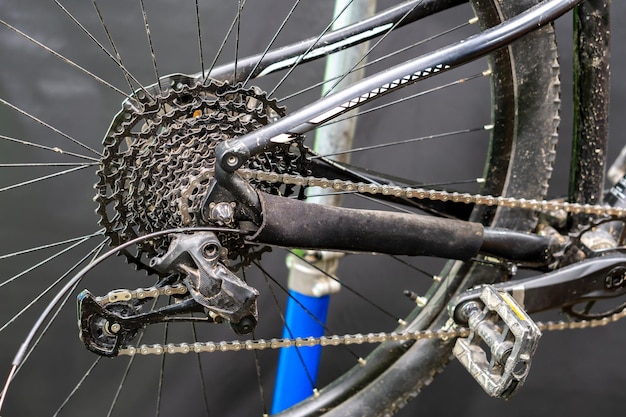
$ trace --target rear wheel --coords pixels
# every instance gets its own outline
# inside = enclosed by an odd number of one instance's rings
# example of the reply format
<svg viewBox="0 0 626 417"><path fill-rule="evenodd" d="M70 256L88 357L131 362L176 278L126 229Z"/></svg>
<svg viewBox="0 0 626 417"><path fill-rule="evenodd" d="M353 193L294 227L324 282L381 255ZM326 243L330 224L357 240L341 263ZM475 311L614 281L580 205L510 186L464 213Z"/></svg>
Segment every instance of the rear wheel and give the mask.
<svg viewBox="0 0 626 417"><path fill-rule="evenodd" d="M285 16L296 6L273 46L318 33L327 28L317 17L331 8L326 3L277 5L250 1L233 6L224 4L197 9L195 3L129 9L100 4L98 13L82 9L70 10L92 33L100 33L100 15L117 47L106 47L117 60L117 48L128 75L115 63L105 79L127 91L141 91L130 72L147 88L143 93L162 97L160 110L134 121L123 106L113 127L103 146L96 144L119 106L120 95L103 83L53 56L12 30L1 39L16 63L0 75L4 96L0 193L4 238L1 262L10 277L0 285L4 299L16 300L14 308L2 308L4 339L16 341L3 350L3 363L9 363L39 309L24 306L48 303L56 276L61 283L104 250L105 244L117 244L163 228L197 225L193 217L210 176L213 142L235 137L285 116L319 96L320 61L254 80L236 88L209 82L196 94L185 76L167 78L182 85L155 86L154 80L171 72L209 72L213 62L239 61L245 53L262 51L273 36ZM410 178L409 183L436 188L529 198L544 197L554 153L558 115L558 68L552 28L546 27L481 61L406 88L362 109L351 163L394 178ZM73 307L66 304L54 318L12 383L4 404L7 414L60 415L125 415L130 408L135 415L187 413L229 415L260 414L268 411L276 351L230 352L103 360L88 353L77 340ZM445 305L455 293L475 283L499 280L502 271L477 264L363 255L347 255L339 269L343 290L333 299L326 335L391 331L401 319L405 330L440 329L447 320ZM387 342L373 349L368 345L325 347L318 378L319 394L286 411L285 415L372 415L396 412L440 371L450 355L451 343L435 339L423 342ZM285 298L284 251L252 248L229 232L219 237L231 255L231 266L249 285L259 290L259 323L249 339L279 338ZM374 72L478 31L468 21L474 14L467 4L384 36L379 44L372 40L366 71ZM77 51L99 51L60 10L40 12L53 27L35 25L12 13L19 5L1 6L8 23L49 44L55 51L102 75L112 60L104 54L77 56ZM114 289L153 286L156 275L133 272L121 259L151 273L150 258L163 253L170 241L153 239L96 269L81 286L100 296ZM240 340L228 326L201 323L186 325L156 325L129 336L133 344ZM534 0L509 2L475 0L471 3L482 28L493 26L527 8ZM518 230L531 230L535 220L526 213L509 210L488 211L478 207L469 215L472 220ZM253 169L306 174L308 167L297 158L303 149L287 149L255 159ZM109 308L127 313L156 308L151 303L118 303ZM406 288L422 295L427 305L417 308L401 295ZM346 206L382 208L378 203L346 195ZM99 337L110 345L115 332L99 317ZM94 207L88 203L94 181L98 196L98 216L85 218ZM298 195L298 191L259 185L269 192ZM221 50L222 35L213 35L221 25L230 34ZM203 53L189 53L201 38ZM34 68L47 68L43 74L28 74ZM439 19L454 30L440 30ZM99 176L72 174L94 170ZM102 230L91 233L93 226L99 220ZM100 43L108 45L108 35L102 33ZM249 26L267 35L250 34ZM203 137L202 145L193 142L192 137ZM405 44L407 51L391 55ZM191 23L198 16L201 30Z"/></svg>

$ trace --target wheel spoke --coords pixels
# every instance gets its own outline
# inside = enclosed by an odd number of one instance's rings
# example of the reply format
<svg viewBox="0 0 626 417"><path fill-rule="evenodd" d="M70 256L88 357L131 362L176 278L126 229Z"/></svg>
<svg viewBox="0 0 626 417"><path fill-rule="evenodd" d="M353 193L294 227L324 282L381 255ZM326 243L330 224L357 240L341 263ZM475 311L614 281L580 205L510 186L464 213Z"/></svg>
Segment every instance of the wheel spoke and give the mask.
<svg viewBox="0 0 626 417"><path fill-rule="evenodd" d="M491 75L490 71L486 70L481 73L438 86L424 91L400 98L390 102L360 111L359 113L337 118L327 122L321 126L326 126L346 120L357 116L361 116L396 105L417 98L455 86L460 85L468 81Z"/></svg>
<svg viewBox="0 0 626 417"><path fill-rule="evenodd" d="M210 66L204 81L206 83L217 62L223 51L226 44L237 24L239 13L237 13L225 35L220 46L217 51ZM241 3L238 3L238 11L245 6L246 0L242 0Z"/></svg>
<svg viewBox="0 0 626 417"><path fill-rule="evenodd" d="M104 241L99 244L72 266L56 280L40 293L18 312L8 321L0 327L0 332L6 329L10 324L14 322L24 313L34 305L60 283L64 280L82 264L90 257L96 256L103 248L107 241Z"/></svg>
<svg viewBox="0 0 626 417"><path fill-rule="evenodd" d="M107 417L111 417L118 403L119 398L125 385L133 364L134 364L135 356L130 357L126 367L120 381L118 385L114 396L112 400L107 413ZM139 339L139 343L142 340L143 332Z"/></svg>
<svg viewBox="0 0 626 417"><path fill-rule="evenodd" d="M0 255L0 260L11 258L17 256L34 252L41 250L63 245L75 242L84 240L86 238L90 238L104 234L102 230L94 233L65 240L52 243L31 248L10 253L4 255Z"/></svg>
<svg viewBox="0 0 626 417"><path fill-rule="evenodd" d="M51 147L28 141L26 141L3 135L0 135L0 139L5 141L19 144L28 147L32 147L49 151L53 152L58 155L66 155L78 158L92 161L96 163L100 163L98 159L84 155L71 152L62 149L57 147Z"/></svg>
<svg viewBox="0 0 626 417"><path fill-rule="evenodd" d="M264 416L268 415L268 408L266 404L262 379L261 366L258 352L255 350L253 350L255 369L259 394L260 399L262 407L262 415ZM282 322L285 323L283 316L282 311L279 306L278 300L273 292L273 288L269 288L272 294L273 300L278 312L281 317ZM244 268L242 271L242 277L245 282L248 282L246 275L246 271ZM255 331L252 331L252 339L257 340ZM268 278L264 275L265 280L268 287L270 287ZM208 407L207 409L207 417L208 415ZM262 271L263 275L266 273Z"/></svg>
<svg viewBox="0 0 626 417"><path fill-rule="evenodd" d="M140 2L141 9L143 20L145 32L149 46L153 69L155 74L156 82L158 87L160 93L161 91L160 76L156 59L155 51L153 45L152 36L150 30L147 13L144 4L144 0L139 0Z"/></svg>
<svg viewBox="0 0 626 417"><path fill-rule="evenodd" d="M291 75L295 69L311 51L313 51L322 37L329 32L333 25L341 16L350 5L352 4L353 0L349 0L342 10L338 13L320 34L307 50L303 54L298 57L294 63L286 73L268 94L269 97L273 96L276 91L287 79Z"/></svg>
<svg viewBox="0 0 626 417"><path fill-rule="evenodd" d="M107 413L107 417L111 417L118 403L121 394L124 388L133 365L136 357L135 356L131 356L117 386L115 394L112 400ZM137 339L137 346L139 346L142 342L146 331L141 331ZM154 310L158 299L155 299L151 306L150 310Z"/></svg>
<svg viewBox="0 0 626 417"><path fill-rule="evenodd" d="M264 391L261 375L261 366L258 353L255 349L253 352L254 356L255 368L260 399L262 404L263 416L268 415L268 408L265 400L265 396ZM255 340L256 338L255 333L253 331L252 336Z"/></svg>
<svg viewBox="0 0 626 417"><path fill-rule="evenodd" d="M368 304L373 307L387 317L391 318L397 323L403 324L403 320L390 312L384 308L374 301L367 297L359 291L357 291L354 287L346 285L346 282L341 282L341 286L351 292L355 295L360 299L364 301ZM302 256L291 250L285 249L286 251L295 256L301 260L327 277L334 281L339 282L337 278L327 272L313 263L310 262Z"/></svg>
<svg viewBox="0 0 626 417"><path fill-rule="evenodd" d="M461 24L432 36L420 40L412 44L386 54L375 59L364 62L371 54L373 47L368 50L358 62L355 66L352 67L349 71L342 75L326 79L290 94L278 100L279 103L292 98L329 83L334 83L331 88L323 88L328 91L325 95L329 94L343 79L353 73L370 67L383 61L411 50L428 42L439 38L443 36L464 28L473 23L472 20ZM383 33L382 36L385 37L397 27L397 24L390 29ZM382 42L377 42L375 46Z"/></svg>
<svg viewBox="0 0 626 417"><path fill-rule="evenodd" d="M199 5L199 1L195 0L196 27L199 51L199 57L201 68L202 77L203 79L208 75L205 70L204 53L203 42L201 28L201 23Z"/></svg>
<svg viewBox="0 0 626 417"><path fill-rule="evenodd" d="M64 56L40 42L13 26L1 19L0 20L0 24L4 26L53 55L62 61L84 73L96 81L102 84L123 96L128 98L128 94L91 72Z"/></svg>
<svg viewBox="0 0 626 417"><path fill-rule="evenodd" d="M97 236L101 236L104 232L100 231L95 233L81 237L82 238L73 239L66 241L45 246L27 250L29 252L47 247L57 246L62 244L73 243L69 246L55 253L41 261L22 271L0 283L0 288L15 281L31 272L77 247L91 239ZM6 255L1 259L14 256L16 254L22 254L28 252L23 251L12 254Z"/></svg>
<svg viewBox="0 0 626 417"><path fill-rule="evenodd" d="M156 399L156 409L155 416L160 417L162 399L164 382L165 376L165 367L166 355L162 355L160 359L160 363L159 372L157 392ZM163 345L166 345L168 341L168 337L169 323L164 323L164 332L162 341ZM169 298L171 302L171 297L169 297Z"/></svg>
<svg viewBox="0 0 626 417"><path fill-rule="evenodd" d="M60 135L68 140L89 151L98 156L101 156L101 153L72 137L40 119L29 113L21 109L5 100L0 97L0 102L21 114L27 117L50 130Z"/></svg>
<svg viewBox="0 0 626 417"><path fill-rule="evenodd" d="M102 47L105 51L114 61L120 68L123 72L131 92L133 91L133 87L131 82L131 78L135 82L144 93L151 99L153 99L153 97L137 79L128 71L123 63L122 58L110 32L108 26L105 22L104 18L96 2L96 0L92 0L92 3L97 14L101 25L113 50L115 54L115 58L105 49L107 48Z"/></svg>
<svg viewBox="0 0 626 417"><path fill-rule="evenodd" d="M300 308L312 319L320 326L322 327L327 334L337 334L317 317L297 299L292 296L289 290L270 274L257 262L254 263L261 271L266 280L267 286L271 293L274 300L274 304L277 309L279 314L281 317L282 324L286 326L286 320L283 313L283 310L280 306L280 304L272 286L269 282L268 279L282 291L291 300ZM348 345L341 345L343 349L351 355L357 360L361 359ZM303 367L308 375L308 370L306 367L299 351L298 350L298 355L303 364ZM335 281L336 279L323 271L319 270ZM288 332L293 339L293 332L288 328ZM290 250L284 249L286 252L293 253ZM309 374L309 379L312 379ZM304 261L308 263L305 259Z"/></svg>
<svg viewBox="0 0 626 417"><path fill-rule="evenodd" d="M348 71L337 79L338 80L333 80L333 84L328 88L325 84L324 92L323 96L327 96L332 93L335 88L340 85L342 81L352 73L353 73L358 66L365 61L370 54L376 49L376 47L382 43L392 31L396 29L406 18L419 4L419 1L410 9L405 13L403 17L399 20L383 33L375 43L364 52L360 59L358 59Z"/></svg>
<svg viewBox="0 0 626 417"><path fill-rule="evenodd" d="M238 8L236 17L236 21L235 48L234 74L235 83L238 79L238 68L239 52L239 48L241 28L241 17L243 9L243 0L238 0Z"/></svg>
<svg viewBox="0 0 626 417"><path fill-rule="evenodd" d="M2 192L21 187L29 185L49 179L65 175L71 173L79 171L88 167L93 166L90 164L88 165L82 165L72 168L51 174L42 176L37 178L10 185L2 188L0 188L0 192Z"/></svg>
<svg viewBox="0 0 626 417"><path fill-rule="evenodd" d="M29 358L32 353L39 344L70 298L78 286L80 282L76 280L58 300L58 306L52 315L48 320L44 328L40 332L36 339L32 343L22 345L15 358L13 364L15 371L12 371L8 379L5 388L5 392L12 380L17 375ZM90 262L92 262L100 255L103 245L102 245L94 252ZM46 316L45 313L35 324L34 328L38 330ZM26 347L28 347L28 352L22 352L22 351ZM31 335L29 335L30 340Z"/></svg>
<svg viewBox="0 0 626 417"><path fill-rule="evenodd" d="M337 152L331 154L310 156L313 159L324 158L334 156L378 149L414 143L423 142L429 140L445 138L479 131L490 130L491 126L482 126L484 127L472 128L424 136L379 144L355 148L349 150Z"/></svg>
<svg viewBox="0 0 626 417"><path fill-rule="evenodd" d="M59 304L52 315L47 321L46 325L41 330L37 337L28 347L28 351L23 354L19 361L14 360L13 365L15 368L15 372L7 380L7 386L15 378L36 348L38 347L40 343L67 303L80 282L75 282L64 296L60 300ZM40 327L40 323L36 323L37 327ZM18 355L23 353L19 350Z"/></svg>
<svg viewBox="0 0 626 417"><path fill-rule="evenodd" d="M283 326L287 333L289 338L293 339L294 335L287 321L282 308L281 307L277 296L272 285L271 285L270 280L289 296L291 300L295 301L313 320L326 329L326 324L322 322L308 309L296 299L292 297L288 290L278 283L278 281L273 277L263 268L259 264L255 262L255 265L258 267L266 281L266 285L269 290ZM312 391L316 388L314 380L298 346L295 346L297 357L304 372ZM259 384L261 386L260 381Z"/></svg>
<svg viewBox="0 0 626 417"><path fill-rule="evenodd" d="M68 166L75 167L83 167L94 166L99 163L94 162L92 163L0 163L0 168L23 168L46 167L64 167Z"/></svg>
<svg viewBox="0 0 626 417"><path fill-rule="evenodd" d="M256 71L260 64L268 53L278 37L282 32L284 28L288 21L295 11L296 7L300 4L300 0L296 0L289 11L279 27L276 31L258 60L256 61L255 65L242 85L246 86L249 82L251 78Z"/></svg>
<svg viewBox="0 0 626 417"><path fill-rule="evenodd" d="M95 360L87 370L61 404L53 415L53 417L57 417L74 396L82 386L83 384L91 374L98 364L103 357L98 355Z"/></svg>
<svg viewBox="0 0 626 417"><path fill-rule="evenodd" d="M79 22L58 0L53 0L58 7L82 30L84 34L88 36L94 44L112 60L122 71L128 83L130 93L133 89L130 79L134 80L138 85L142 85L137 80L126 68L123 64L110 36L109 39L117 56L115 57L86 29L84 25ZM95 0L92 1L98 13L105 32L109 35L109 31L104 22L95 3Z"/></svg>
<svg viewBox="0 0 626 417"><path fill-rule="evenodd" d="M200 352L195 354L197 362L199 377L205 411L205 415L208 417L210 414L209 409L210 409L209 405L208 392L208 387L206 383L204 375L205 375L201 359ZM195 323L191 323L192 335L194 343L199 341L197 336L196 325Z"/></svg>
<svg viewBox="0 0 626 417"><path fill-rule="evenodd" d="M402 22L418 5L417 3L413 8L406 13L403 17L384 33L382 35L375 44L371 46L353 66L349 71L337 80L333 80L334 84L325 92L324 96L331 94L332 92L341 82L345 78L351 73L359 69L368 65L363 63L368 57L387 37L391 33L399 26ZM373 61L372 63L377 63L389 57L402 53L448 34L461 29L469 25L469 21L461 24L432 36L426 38L406 47Z"/></svg>

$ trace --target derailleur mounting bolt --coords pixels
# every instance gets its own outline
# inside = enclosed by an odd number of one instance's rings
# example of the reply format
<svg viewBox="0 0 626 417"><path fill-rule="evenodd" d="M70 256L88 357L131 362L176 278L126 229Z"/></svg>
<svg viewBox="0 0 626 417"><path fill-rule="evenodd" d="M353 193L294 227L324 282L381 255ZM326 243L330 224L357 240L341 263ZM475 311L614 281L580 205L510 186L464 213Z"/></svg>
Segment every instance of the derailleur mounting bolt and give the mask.
<svg viewBox="0 0 626 417"><path fill-rule="evenodd" d="M216 221L219 224L225 225L229 225L234 222L234 218L236 203L219 202L221 203L212 203L209 205L210 211L209 215L211 219Z"/></svg>

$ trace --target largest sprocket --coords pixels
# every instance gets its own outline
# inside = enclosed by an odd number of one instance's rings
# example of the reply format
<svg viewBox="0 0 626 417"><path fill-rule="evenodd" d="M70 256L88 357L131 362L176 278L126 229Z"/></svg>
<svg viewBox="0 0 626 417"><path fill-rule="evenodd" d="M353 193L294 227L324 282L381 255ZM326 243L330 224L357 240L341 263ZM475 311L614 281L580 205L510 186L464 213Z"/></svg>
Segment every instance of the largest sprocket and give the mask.
<svg viewBox="0 0 626 417"><path fill-rule="evenodd" d="M100 222L113 247L146 233L177 227L192 227L202 225L199 214L202 208L202 202L214 173L215 148L219 142L251 132L282 117L286 111L256 87L247 88L214 81L210 79L202 81L188 76L178 74L163 78L160 84L139 90L124 102L123 109L116 115L104 140L104 150L98 173L99 180L95 186ZM306 163L301 139L255 158L249 162L248 167L272 172L306 174ZM166 251L169 241L167 237L143 242L136 251L123 251L128 260L139 268L151 271L145 256L152 257ZM239 237L228 234L222 239L231 259L246 258L250 253ZM267 192L289 194L294 192L293 188L279 189L275 185L259 183L255 186Z"/></svg>

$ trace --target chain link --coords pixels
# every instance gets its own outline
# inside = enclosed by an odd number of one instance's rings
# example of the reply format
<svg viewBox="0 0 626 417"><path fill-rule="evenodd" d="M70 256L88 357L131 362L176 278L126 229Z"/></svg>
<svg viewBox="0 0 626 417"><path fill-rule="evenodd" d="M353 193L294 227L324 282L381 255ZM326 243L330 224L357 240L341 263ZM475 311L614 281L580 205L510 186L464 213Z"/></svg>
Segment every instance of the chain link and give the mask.
<svg viewBox="0 0 626 417"><path fill-rule="evenodd" d="M170 344L162 345L157 344L123 348L119 350L119 355L133 356L138 355L155 355L179 353L223 352L230 351L275 349L293 347L332 346L371 343L380 343L390 341L405 341L437 338L446 339L461 337L467 337L470 333L469 329L462 328L451 330L443 330L435 332L430 331L398 332L336 335L330 336L295 338L275 338L267 340L263 339L240 341L203 342Z"/></svg>
<svg viewBox="0 0 626 417"><path fill-rule="evenodd" d="M175 285L159 287L139 288L135 290L119 289L113 290L104 296L96 297L96 302L102 306L112 303L125 301L126 302L134 299L139 300L147 298L156 298L160 296L164 296L183 295L187 294L188 290L186 286L182 284Z"/></svg>

